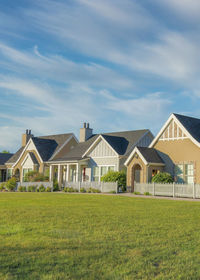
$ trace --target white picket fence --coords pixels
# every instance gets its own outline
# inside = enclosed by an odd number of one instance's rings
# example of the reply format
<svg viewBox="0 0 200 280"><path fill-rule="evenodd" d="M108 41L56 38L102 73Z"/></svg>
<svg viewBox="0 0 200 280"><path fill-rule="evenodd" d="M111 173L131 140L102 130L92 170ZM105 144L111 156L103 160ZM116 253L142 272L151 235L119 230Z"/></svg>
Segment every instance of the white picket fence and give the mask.
<svg viewBox="0 0 200 280"><path fill-rule="evenodd" d="M53 189L53 182L18 182L17 185L16 190L18 190L19 186L27 187L26 188L27 190L29 186L36 186L38 189L42 184L45 188L46 189L47 187L51 187L49 188Z"/></svg>
<svg viewBox="0 0 200 280"><path fill-rule="evenodd" d="M178 197L189 198L200 198L200 184L178 184L174 183L168 184L169 183L164 184L160 183L139 183L135 182L134 187L134 192L138 192L142 194L146 193L147 192L151 194L151 195L158 196Z"/></svg>
<svg viewBox="0 0 200 280"><path fill-rule="evenodd" d="M83 188L86 190L90 189L88 188L93 188L98 190L103 193L116 192L117 194L118 190L118 183L116 182L96 182L92 181L94 182L65 182L62 187L62 188L67 187L71 187L79 191L80 193L80 189Z"/></svg>

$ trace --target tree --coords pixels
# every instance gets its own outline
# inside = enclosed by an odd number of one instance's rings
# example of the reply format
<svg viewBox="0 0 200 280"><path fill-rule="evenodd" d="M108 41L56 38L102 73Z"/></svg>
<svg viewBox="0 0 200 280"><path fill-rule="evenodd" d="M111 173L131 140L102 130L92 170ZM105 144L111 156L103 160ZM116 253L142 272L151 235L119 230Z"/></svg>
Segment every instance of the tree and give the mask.
<svg viewBox="0 0 200 280"><path fill-rule="evenodd" d="M152 182L157 183L171 183L173 182L173 178L172 177L169 173L165 172L159 172L161 173L157 173L152 179Z"/></svg>
<svg viewBox="0 0 200 280"><path fill-rule="evenodd" d="M10 151L6 150L3 150L2 153L5 153L10 154Z"/></svg>
<svg viewBox="0 0 200 280"><path fill-rule="evenodd" d="M101 177L101 181L106 182L118 182L118 186L122 188L123 191L127 190L126 189L126 172L122 170L123 171L109 171L108 173Z"/></svg>

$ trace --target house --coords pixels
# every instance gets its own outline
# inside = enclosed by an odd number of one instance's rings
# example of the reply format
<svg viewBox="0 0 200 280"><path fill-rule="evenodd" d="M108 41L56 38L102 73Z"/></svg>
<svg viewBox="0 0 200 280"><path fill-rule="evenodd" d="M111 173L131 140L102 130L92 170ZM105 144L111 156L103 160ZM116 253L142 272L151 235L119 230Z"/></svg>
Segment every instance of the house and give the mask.
<svg viewBox="0 0 200 280"><path fill-rule="evenodd" d="M115 132L99 134L93 134L93 129L89 128L89 124L84 123L83 127L80 130L80 142L72 149L61 156L56 158L52 158L47 162L50 166L50 179L51 181L56 177L60 185L65 182L92 181L100 181L100 178L110 170L118 171L125 168L124 163L135 146L138 145L146 147L153 141L153 135L148 129L119 132Z"/></svg>
<svg viewBox="0 0 200 280"><path fill-rule="evenodd" d="M14 154L8 153L0 153L0 182L5 182L7 179L7 168L5 164L13 155Z"/></svg>
<svg viewBox="0 0 200 280"><path fill-rule="evenodd" d="M32 135L30 130L26 130L26 134L22 134L22 140L20 149L6 161L5 165L7 170L7 179L14 175L20 182L24 181L25 174L29 171L33 170L38 171L44 174L48 172L49 168L49 164L46 163L50 160L53 160L60 157L71 149L78 144L78 140L76 138L73 133L63 134L44 136L35 137Z"/></svg>
<svg viewBox="0 0 200 280"><path fill-rule="evenodd" d="M170 173L173 177L175 182L191 184L192 183L200 183L200 119L177 114L172 114L148 147L141 147L138 145L132 149L132 151L126 161L125 164L127 168L127 184L133 191L134 187L134 182L141 182L143 183L151 181L153 176L159 172L164 171Z"/></svg>

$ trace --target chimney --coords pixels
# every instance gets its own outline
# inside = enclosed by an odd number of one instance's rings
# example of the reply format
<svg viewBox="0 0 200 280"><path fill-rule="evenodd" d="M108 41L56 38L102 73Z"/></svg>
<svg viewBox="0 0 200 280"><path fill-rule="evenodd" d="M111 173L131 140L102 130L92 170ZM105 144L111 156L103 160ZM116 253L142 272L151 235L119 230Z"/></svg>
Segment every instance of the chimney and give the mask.
<svg viewBox="0 0 200 280"><path fill-rule="evenodd" d="M78 141L83 142L84 142L88 140L92 135L93 133L93 128L92 130L89 126L89 123L86 124L85 122L83 125L83 128L80 128L80 140Z"/></svg>
<svg viewBox="0 0 200 280"><path fill-rule="evenodd" d="M32 133L31 135L31 130L27 129L26 128L26 132L23 134L22 135L22 147L25 147L29 140L29 139L33 137Z"/></svg>

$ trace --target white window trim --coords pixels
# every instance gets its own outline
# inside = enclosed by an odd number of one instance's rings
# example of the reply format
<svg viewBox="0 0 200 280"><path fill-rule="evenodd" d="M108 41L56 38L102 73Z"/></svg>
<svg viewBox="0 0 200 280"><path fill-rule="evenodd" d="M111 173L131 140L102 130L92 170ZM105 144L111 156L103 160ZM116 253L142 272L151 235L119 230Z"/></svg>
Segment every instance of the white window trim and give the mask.
<svg viewBox="0 0 200 280"><path fill-rule="evenodd" d="M107 167L106 174L108 171L108 167L114 167L114 171L116 171L116 165L96 165L98 166L93 166L92 169L92 181L94 181L93 178L94 177L93 172L93 168L98 167L99 168L98 177L99 178L98 182L102 181L101 180L101 167ZM96 175L95 177L97 177Z"/></svg>

